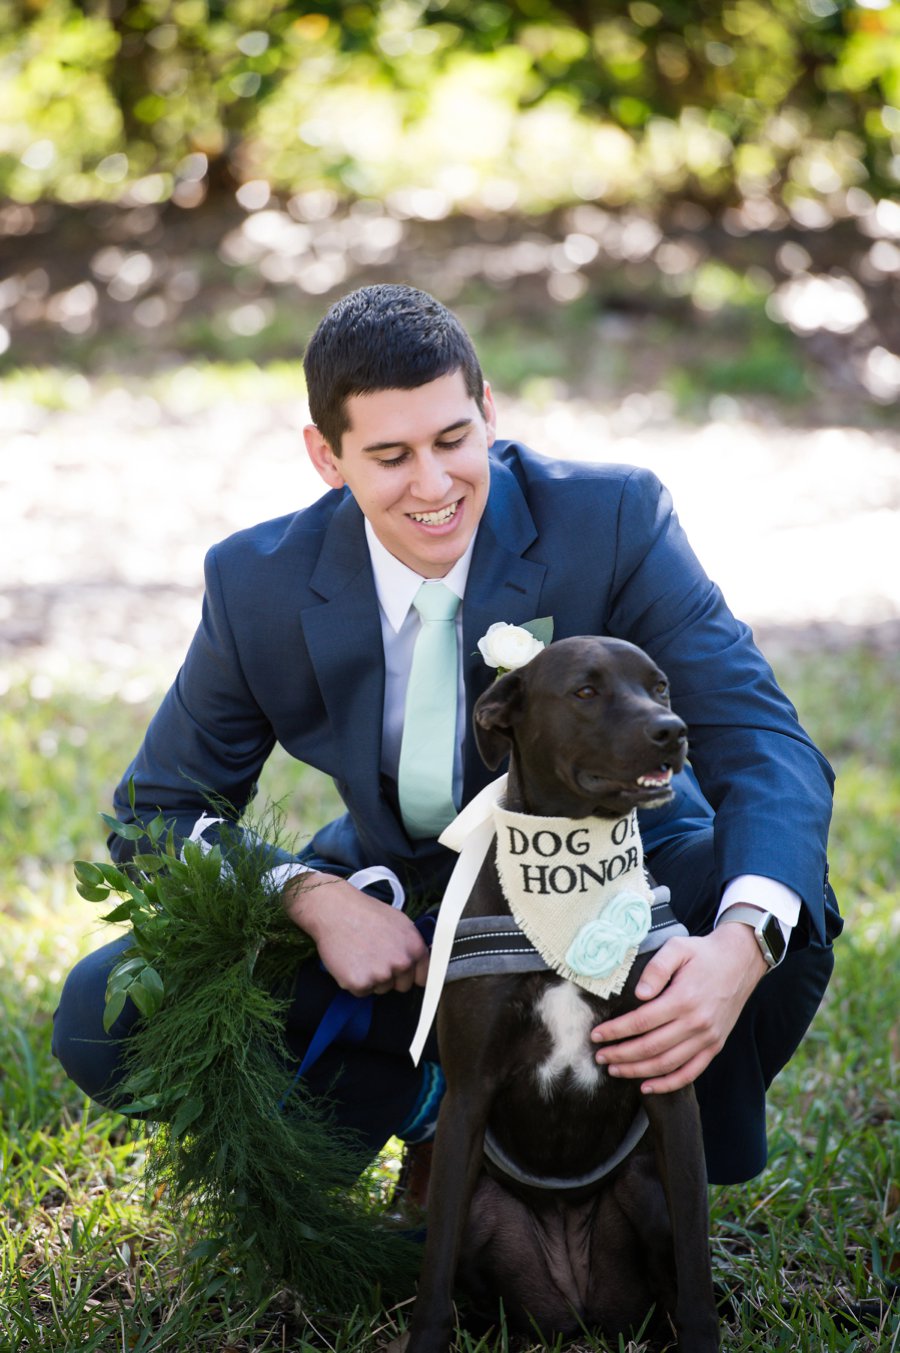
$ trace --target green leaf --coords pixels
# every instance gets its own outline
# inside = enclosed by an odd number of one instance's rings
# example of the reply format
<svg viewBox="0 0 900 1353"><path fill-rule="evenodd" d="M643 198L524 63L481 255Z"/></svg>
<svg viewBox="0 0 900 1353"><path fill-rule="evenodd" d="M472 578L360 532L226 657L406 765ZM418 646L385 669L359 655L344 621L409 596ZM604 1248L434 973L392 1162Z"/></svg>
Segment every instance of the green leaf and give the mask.
<svg viewBox="0 0 900 1353"><path fill-rule="evenodd" d="M110 1033L113 1025L124 1008L126 1000L126 991L120 990L114 992L107 997L103 1018L103 1026L106 1033Z"/></svg>
<svg viewBox="0 0 900 1353"><path fill-rule="evenodd" d="M98 888L89 886L82 884L76 884L76 891L85 899L92 902L104 902L109 898L110 892L109 888L105 887Z"/></svg>
<svg viewBox="0 0 900 1353"><path fill-rule="evenodd" d="M130 984L127 993L141 1014L146 1018L150 1018L158 1009L162 999L152 990L143 985L140 975Z"/></svg>
<svg viewBox="0 0 900 1353"><path fill-rule="evenodd" d="M141 1098L145 1097L145 1092L149 1091L158 1078L158 1072L156 1067L145 1067L129 1075L124 1083L123 1088L129 1093ZM147 1095L147 1099L154 1096Z"/></svg>
<svg viewBox="0 0 900 1353"><path fill-rule="evenodd" d="M151 874L157 873L161 870L166 867L167 862L158 855L146 854L134 854L130 863L143 872Z"/></svg>
<svg viewBox="0 0 900 1353"><path fill-rule="evenodd" d="M110 864L103 864L98 866L103 879L110 888L121 892L130 891L130 882L126 875L114 865Z"/></svg>
<svg viewBox="0 0 900 1353"><path fill-rule="evenodd" d="M173 1136L178 1137L203 1113L205 1105L203 1100L196 1096L191 1096L182 1102L172 1124L171 1129Z"/></svg>
<svg viewBox="0 0 900 1353"><path fill-rule="evenodd" d="M108 979L107 990L123 985L123 980L131 982L141 969L147 965L147 960L139 954L132 954L123 960L116 963L110 972Z"/></svg>
<svg viewBox="0 0 900 1353"><path fill-rule="evenodd" d="M156 907L159 902L159 891L157 883L153 881L149 881L144 885L143 892L144 897L149 906Z"/></svg>
<svg viewBox="0 0 900 1353"><path fill-rule="evenodd" d="M132 920L135 907L134 902L130 899L124 901L103 917L104 921L112 923L118 923ZM101 900L99 899L88 899L91 900Z"/></svg>
<svg viewBox="0 0 900 1353"><path fill-rule="evenodd" d="M188 1262L192 1262L215 1257L223 1250L224 1240L221 1236L199 1241L190 1248L185 1257Z"/></svg>
<svg viewBox="0 0 900 1353"><path fill-rule="evenodd" d="M124 839L134 841L142 839L146 834L144 829L139 823L124 823L109 815L101 813L101 818L110 829L112 833Z"/></svg>
<svg viewBox="0 0 900 1353"><path fill-rule="evenodd" d="M76 860L73 867L76 878L82 883L89 887L96 888L102 885L104 880L102 870L97 864L80 860Z"/></svg>
<svg viewBox="0 0 900 1353"><path fill-rule="evenodd" d="M136 795L135 780L133 775L129 777L127 789L129 805L133 813L135 813Z"/></svg>
<svg viewBox="0 0 900 1353"><path fill-rule="evenodd" d="M166 831L166 825L165 820L160 813L158 814L147 824L146 833L155 847L158 843L160 838Z"/></svg>
<svg viewBox="0 0 900 1353"><path fill-rule="evenodd" d="M125 1114L150 1112L158 1109L160 1105L160 1096L151 1094L136 1099L126 1104L117 1106L117 1112Z"/></svg>
<svg viewBox="0 0 900 1353"><path fill-rule="evenodd" d="M144 968L137 980L139 981L142 987L158 998L160 1003L164 995L164 985L160 974L151 965L147 964Z"/></svg>
<svg viewBox="0 0 900 1353"><path fill-rule="evenodd" d="M544 617L523 623L521 627L531 634L540 642L547 646L552 642L554 622L552 617Z"/></svg>

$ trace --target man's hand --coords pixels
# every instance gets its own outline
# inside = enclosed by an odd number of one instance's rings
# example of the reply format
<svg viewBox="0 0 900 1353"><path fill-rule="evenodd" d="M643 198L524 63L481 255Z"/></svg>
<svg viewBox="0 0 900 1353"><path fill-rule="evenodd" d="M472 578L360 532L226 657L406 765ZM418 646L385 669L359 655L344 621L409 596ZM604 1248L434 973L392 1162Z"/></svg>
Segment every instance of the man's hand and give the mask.
<svg viewBox="0 0 900 1353"><path fill-rule="evenodd" d="M595 1056L598 1063L606 1065L610 1075L641 1079L642 1093L666 1093L691 1084L719 1052L752 991L768 970L751 928L745 924L722 924L708 936L672 939L665 943L646 966L635 992L646 1004L630 1013L602 1023L592 1030L591 1041L605 1045Z"/></svg>
<svg viewBox="0 0 900 1353"><path fill-rule="evenodd" d="M400 911L365 894L341 878L327 874L310 872L290 881L283 892L287 913L297 926L313 938L324 966L339 986L356 995L383 994L392 990L405 993L414 985L425 986L430 951L412 921Z"/></svg>

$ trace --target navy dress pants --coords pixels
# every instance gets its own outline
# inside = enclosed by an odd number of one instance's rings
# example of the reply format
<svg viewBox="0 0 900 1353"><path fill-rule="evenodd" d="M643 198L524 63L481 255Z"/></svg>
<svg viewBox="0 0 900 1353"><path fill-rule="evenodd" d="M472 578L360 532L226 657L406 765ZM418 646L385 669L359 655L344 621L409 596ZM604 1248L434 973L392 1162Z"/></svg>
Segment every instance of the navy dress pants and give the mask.
<svg viewBox="0 0 900 1353"><path fill-rule="evenodd" d="M766 1163L765 1092L771 1081L796 1050L822 998L834 964L831 947L797 932L782 965L765 976L747 1003L724 1048L696 1082L710 1183L741 1182L760 1172ZM359 1132L362 1146L371 1156L408 1121L423 1090L423 1071L413 1066L408 1051L418 1018L423 992L375 996L369 1034L358 1044L335 1042L309 1072L306 1081L315 1094L329 1091L339 1122ZM83 959L68 976L55 1017L52 1049L70 1076L93 1099L110 1108L119 1103L125 1041L140 1015L129 1002L108 1036L102 1028L102 1017L107 973L128 940L116 940ZM656 882L670 887L673 909L694 935L711 930L718 904L712 826L708 820L648 851L647 863ZM299 1061L338 988L314 959L297 971L286 1021L286 1042ZM424 1057L436 1058L433 1035ZM321 860L321 867L343 872ZM834 911L834 932L841 925Z"/></svg>

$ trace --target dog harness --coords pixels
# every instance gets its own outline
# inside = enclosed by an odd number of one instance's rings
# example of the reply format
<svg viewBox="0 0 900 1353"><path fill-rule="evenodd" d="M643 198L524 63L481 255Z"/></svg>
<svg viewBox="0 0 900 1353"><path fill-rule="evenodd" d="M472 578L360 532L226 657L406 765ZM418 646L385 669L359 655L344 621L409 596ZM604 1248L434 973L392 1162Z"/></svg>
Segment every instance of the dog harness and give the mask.
<svg viewBox="0 0 900 1353"><path fill-rule="evenodd" d="M458 924L450 955L445 983L471 976L515 974L548 970L552 968L511 915L463 918ZM687 936L688 932L670 908L670 891L666 886L651 889L650 928L637 947L636 953L641 955L656 951L670 938Z"/></svg>
<svg viewBox="0 0 900 1353"><path fill-rule="evenodd" d="M634 958L651 935L659 941L688 933L669 912L671 929L654 925L653 905L664 899L647 884L635 814L611 823L602 819L547 819L515 813L501 807L508 779L503 775L481 791L439 837L441 843L460 853L439 910L420 1018L409 1052L417 1065L437 1010L463 912L494 839L498 836L498 870L505 893L504 872L511 881L510 909L540 961L520 972L548 967L602 997L621 990ZM620 910L619 916L608 917L610 907Z"/></svg>
<svg viewBox="0 0 900 1353"><path fill-rule="evenodd" d="M503 775L486 787L442 833L441 842L460 853L439 911L420 1020L409 1052L417 1064L434 1018L444 982L474 976L555 970L589 990L590 976L580 969L601 965L600 981L607 979L602 995L620 990L637 955L655 951L670 938L689 935L671 909L669 889L649 886L643 868L643 853L634 813L616 822L541 819L500 808L508 779ZM597 881L614 885L613 891L573 909L575 921L533 927L533 916L541 907L524 907L531 915L521 927L515 915L462 918L462 914L497 831L507 833L506 841L498 840L498 873L509 904L508 878L513 877L512 892L544 898L544 888L558 899ZM538 1177L524 1170L505 1152L488 1129L484 1135L484 1155L496 1170L519 1185L555 1191L574 1191L591 1186L614 1170L640 1142L650 1122L641 1107L617 1149L589 1173L577 1178ZM611 946L609 933L591 936L590 928L617 898L624 898L634 914L615 927L617 938ZM622 864L604 847L626 847ZM560 961L562 938L568 943ZM599 825L600 834L591 835L591 828ZM550 953L544 957L550 930ZM551 878L552 867L561 871Z"/></svg>
<svg viewBox="0 0 900 1353"><path fill-rule="evenodd" d="M472 976L516 974L546 970L550 967L510 915L464 918L459 922L452 948L445 980L449 982ZM641 1107L617 1149L589 1173L578 1177L537 1176L525 1170L503 1150L489 1129L485 1133L483 1149L485 1157L503 1175L521 1185L552 1191L573 1191L591 1186L613 1171L631 1152L643 1136L649 1124L646 1113ZM652 888L651 926L638 948L639 955L655 951L670 938L688 935L687 930L671 910L669 889L665 887Z"/></svg>

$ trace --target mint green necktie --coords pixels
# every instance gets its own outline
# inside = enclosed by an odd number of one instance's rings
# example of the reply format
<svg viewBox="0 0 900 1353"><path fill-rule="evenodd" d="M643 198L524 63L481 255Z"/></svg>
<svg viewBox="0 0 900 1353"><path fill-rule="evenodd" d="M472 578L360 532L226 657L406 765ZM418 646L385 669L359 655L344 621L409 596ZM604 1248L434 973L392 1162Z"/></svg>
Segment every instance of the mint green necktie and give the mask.
<svg viewBox="0 0 900 1353"><path fill-rule="evenodd" d="M442 583L423 583L412 602L423 622L415 644L406 698L398 777L400 807L407 833L414 838L436 837L457 814L453 799L453 773L457 720L458 680L458 650L455 617L461 600Z"/></svg>

